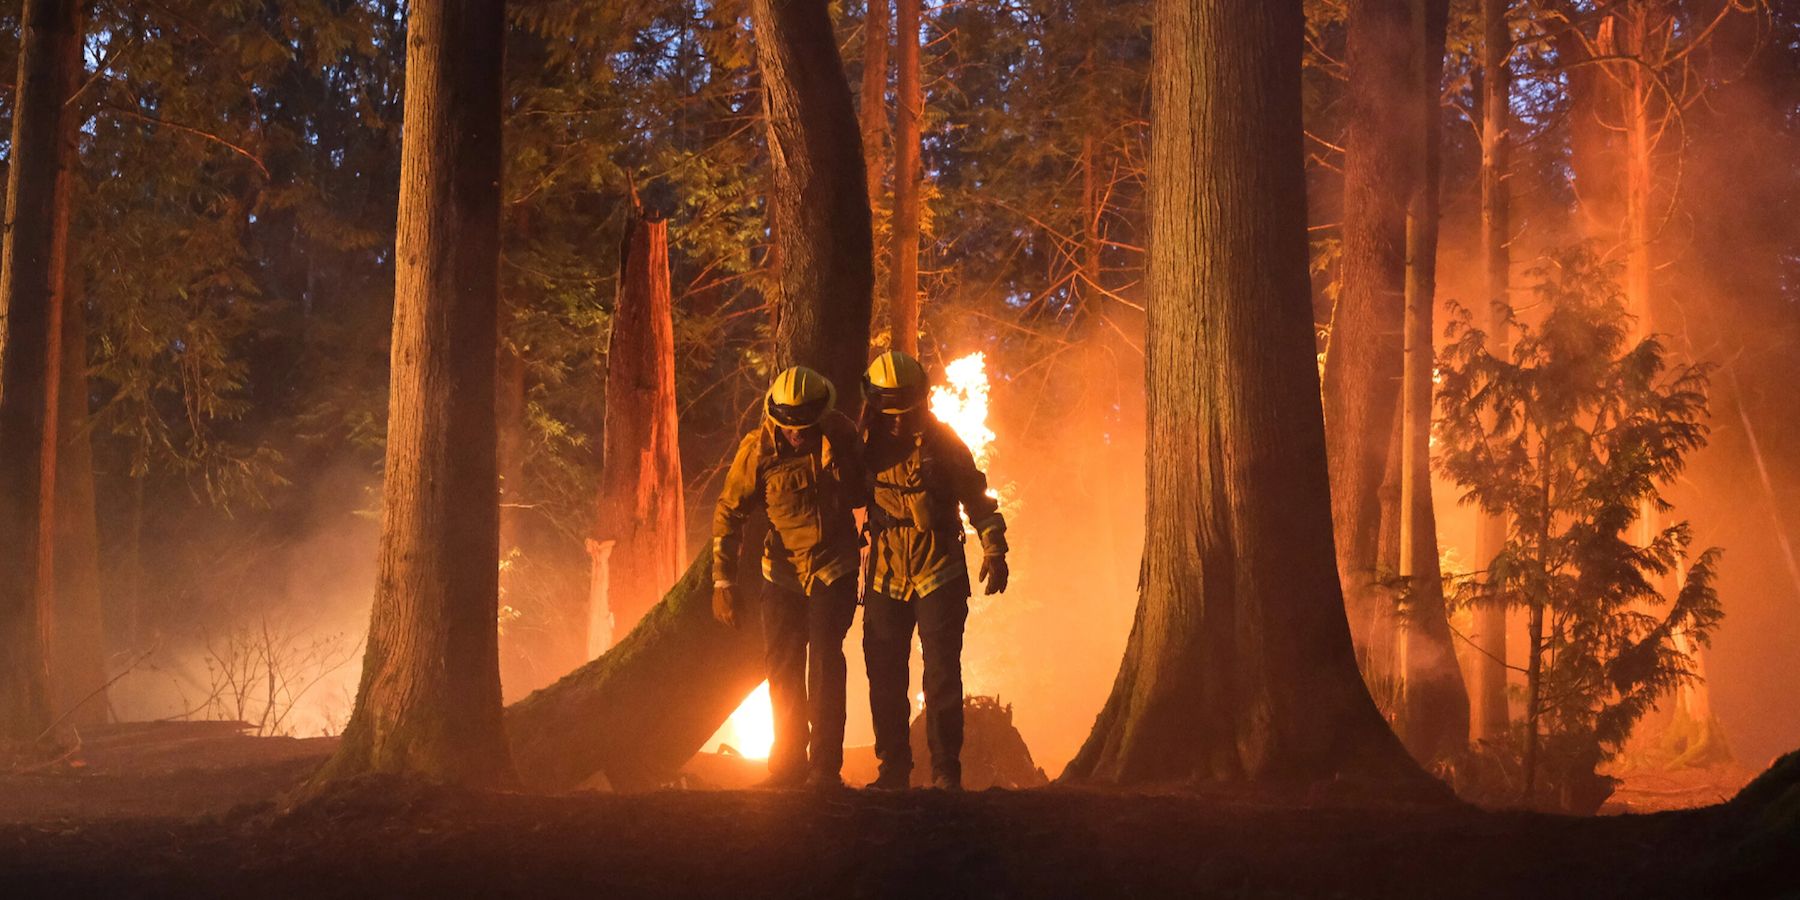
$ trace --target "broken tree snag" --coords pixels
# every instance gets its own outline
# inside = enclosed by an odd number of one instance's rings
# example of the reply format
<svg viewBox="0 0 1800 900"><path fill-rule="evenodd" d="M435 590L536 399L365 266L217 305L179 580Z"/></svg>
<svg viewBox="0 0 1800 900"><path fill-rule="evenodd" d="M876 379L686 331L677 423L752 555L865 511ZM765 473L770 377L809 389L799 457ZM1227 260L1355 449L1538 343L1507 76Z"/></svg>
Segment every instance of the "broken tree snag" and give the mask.
<svg viewBox="0 0 1800 900"><path fill-rule="evenodd" d="M1352 0L1347 21L1350 114L1348 118L1344 169L1341 290L1333 311L1324 372L1323 398L1328 438L1337 562L1352 633L1371 684L1396 681L1391 655L1369 649L1389 642L1397 623L1389 590L1383 588L1378 556L1381 520L1399 510L1380 503L1380 487L1388 470L1387 452L1401 397L1407 202L1414 184L1420 123L1413 55L1417 41L1408 0Z"/></svg>
<svg viewBox="0 0 1800 900"><path fill-rule="evenodd" d="M776 367L804 364L821 372L837 386L838 407L854 419L860 409L859 379L868 361L868 340L873 282L872 237L860 137L848 85L835 42L827 0L754 0L752 7L758 63L764 84L765 110L773 174L772 208L779 271L771 303L776 311Z"/></svg>
<svg viewBox="0 0 1800 900"><path fill-rule="evenodd" d="M367 772L389 772L472 786L501 786L514 782L502 721L497 641L498 486L495 424L504 0L414 0L409 10L403 140L395 255L396 283L381 543L370 629L357 702L336 754L314 779L314 784Z"/></svg>
<svg viewBox="0 0 1800 900"><path fill-rule="evenodd" d="M805 363L839 384L838 403L853 417L861 401L856 385L867 360L872 282L872 242L858 128L825 0L756 0L752 9L774 169L772 203L779 270L770 304L778 313L774 351L778 366ZM657 785L677 771L765 677L760 629L753 625L733 631L711 619L710 545L696 558L683 577L622 641L600 658L513 706L507 720L521 772L530 785L566 789L600 772L614 788ZM761 540L746 534L745 555L760 553Z"/></svg>
<svg viewBox="0 0 1800 900"><path fill-rule="evenodd" d="M57 312L59 267L56 231L59 160L66 148L65 102L81 56L68 48L81 40L76 0L28 0L23 4L3 247L0 251L0 307L6 321L0 331L0 545L0 740L34 741L51 722L43 632L54 532L45 514L54 510L60 322Z"/></svg>
<svg viewBox="0 0 1800 900"><path fill-rule="evenodd" d="M1368 696L1353 656L1332 549L1332 527L1310 308L1299 78L1304 18L1300 0L1158 0L1152 70L1149 293L1147 326L1148 414L1146 535L1139 606L1115 686L1088 740L1063 775L1068 780L1121 784L1242 783L1303 789L1342 780L1435 797L1448 794L1410 759Z"/></svg>
<svg viewBox="0 0 1800 900"><path fill-rule="evenodd" d="M634 214L627 224L621 247L621 270L608 347L603 450L598 510L598 541L613 544L605 567L595 566L596 575L606 578L604 593L615 633L628 632L679 576L685 561L684 489L678 440L672 310L666 221Z"/></svg>
<svg viewBox="0 0 1800 900"><path fill-rule="evenodd" d="M600 658L507 708L506 725L518 771L527 788L549 791L569 790L602 775L607 786L623 790L652 788L669 781L765 677L759 628L753 624L736 630L719 625L711 616L711 557L709 552L700 554L682 578L627 636Z"/></svg>

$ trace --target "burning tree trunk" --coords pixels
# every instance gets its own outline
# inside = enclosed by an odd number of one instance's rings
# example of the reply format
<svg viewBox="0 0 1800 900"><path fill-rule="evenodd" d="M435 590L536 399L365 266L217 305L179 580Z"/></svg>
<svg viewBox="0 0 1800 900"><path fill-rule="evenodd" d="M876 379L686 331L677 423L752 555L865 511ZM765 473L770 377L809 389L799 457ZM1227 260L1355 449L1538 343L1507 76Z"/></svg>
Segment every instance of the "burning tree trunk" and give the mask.
<svg viewBox="0 0 1800 900"><path fill-rule="evenodd" d="M632 215L621 244L621 269L609 343L602 473L598 510L599 542L613 542L605 572L605 593L615 632L629 631L679 575L686 554L683 481L680 461L675 393L675 365L666 222Z"/></svg>
<svg viewBox="0 0 1800 900"><path fill-rule="evenodd" d="M495 415L504 4L501 0L414 0L409 11L404 135L396 249L395 312L381 548L368 644L357 702L337 752L314 782L370 771L398 772L472 785L501 785L513 780L502 723L496 624L498 522Z"/></svg>
<svg viewBox="0 0 1800 900"><path fill-rule="evenodd" d="M1483 48L1481 198L1481 240L1484 256L1485 292L1489 306L1488 330L1497 358L1508 358L1509 328L1506 312L1510 279L1510 187L1511 72L1508 62L1513 47L1508 16L1509 0L1482 0ZM1473 733L1478 739L1502 742L1509 736L1510 722L1507 694L1506 606L1492 599L1476 607L1473 641L1476 651L1472 669ZM1484 568L1499 555L1506 542L1508 523L1504 516L1482 513L1478 522L1475 549L1476 563Z"/></svg>
<svg viewBox="0 0 1800 900"><path fill-rule="evenodd" d="M890 346L916 356L918 351L919 308L918 283L921 201L921 119L924 100L920 82L920 12L924 0L896 0L896 66L897 70L894 151L894 197L890 262L889 318Z"/></svg>
<svg viewBox="0 0 1800 900"><path fill-rule="evenodd" d="M775 364L806 363L842 386L855 385L867 360L872 282L872 237L857 122L824 0L756 0L752 7L774 169L771 201L779 275L771 301L777 315ZM650 786L672 775L765 677L758 632L721 627L711 618L709 552L702 552L683 577L616 648L553 685L512 706L506 718L521 771L533 786L566 789L599 772L615 787ZM855 390L841 390L838 399L853 417L860 398Z"/></svg>
<svg viewBox="0 0 1800 900"><path fill-rule="evenodd" d="M1416 71L1420 172L1409 203L1403 380L1399 576L1406 581L1408 598L1400 626L1396 667L1402 678L1401 735L1415 758L1424 761L1449 758L1467 748L1469 729L1469 701L1447 621L1431 488L1430 447L1435 359L1433 331L1439 215L1440 130L1439 96L1448 17L1448 0L1412 0L1414 21L1423 51Z"/></svg>
<svg viewBox="0 0 1800 900"><path fill-rule="evenodd" d="M1330 443L1329 458L1337 563L1353 635L1371 684L1396 679L1389 654L1370 652L1372 645L1386 644L1397 625L1392 594L1382 586L1377 558L1381 523L1385 510L1379 499L1403 375L1402 335L1404 318L1406 205L1414 184L1420 123L1413 55L1417 41L1407 0L1354 0L1350 9L1348 40L1351 103L1344 168L1344 215L1340 297L1333 314L1324 375L1324 408Z"/></svg>
<svg viewBox="0 0 1800 900"><path fill-rule="evenodd" d="M58 313L61 243L57 236L60 159L67 150L66 100L79 75L80 16L76 0L26 0L22 11L20 57L16 82L4 242L0 255L0 308L6 317L0 344L0 561L0 739L35 740L50 723L43 622L52 577L55 479L58 446L56 428L60 325Z"/></svg>
<svg viewBox="0 0 1800 900"><path fill-rule="evenodd" d="M1140 602L1120 673L1092 734L1063 776L1070 779L1124 783L1199 781L1308 784L1344 777L1429 787L1430 783L1386 726L1358 677L1332 554L1332 528L1308 286L1300 80L1303 16L1300 0L1158 0L1152 74L1148 368L1147 529Z"/></svg>

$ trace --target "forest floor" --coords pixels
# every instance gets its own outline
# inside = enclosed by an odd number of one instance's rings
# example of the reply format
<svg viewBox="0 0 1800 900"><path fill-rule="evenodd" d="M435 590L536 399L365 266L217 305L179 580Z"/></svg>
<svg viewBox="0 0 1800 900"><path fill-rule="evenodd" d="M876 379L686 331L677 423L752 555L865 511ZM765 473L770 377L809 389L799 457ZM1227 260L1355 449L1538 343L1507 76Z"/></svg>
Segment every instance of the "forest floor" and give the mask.
<svg viewBox="0 0 1800 900"><path fill-rule="evenodd" d="M463 791L380 778L357 780L281 814L271 802L329 754L331 739L248 738L217 722L115 726L88 736L79 765L0 775L0 896L558 896L569 895L770 897L1222 895L1236 897L1800 897L1800 834L1753 839L1743 811L1726 806L1679 812L1586 818L1380 804L1275 805L1194 793L1120 794L1069 789L899 794L668 790L648 793L541 796Z"/></svg>

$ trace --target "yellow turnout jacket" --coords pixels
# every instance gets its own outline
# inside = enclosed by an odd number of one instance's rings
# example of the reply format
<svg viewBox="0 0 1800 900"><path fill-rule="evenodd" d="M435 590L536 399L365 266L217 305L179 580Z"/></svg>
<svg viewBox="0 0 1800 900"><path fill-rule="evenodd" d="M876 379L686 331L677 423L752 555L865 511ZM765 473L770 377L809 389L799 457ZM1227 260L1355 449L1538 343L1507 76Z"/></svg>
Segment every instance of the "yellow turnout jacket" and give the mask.
<svg viewBox="0 0 1800 900"><path fill-rule="evenodd" d="M861 457L861 442L854 426L841 412L831 410L818 422L819 439L802 448L792 447L767 420L741 440L716 507L713 525L713 570L715 582L735 582L745 521L757 510L766 510L771 527L763 553L763 574L772 584L807 594L815 584L832 584L845 575L855 575L859 561L859 544L851 509L867 505L867 477Z"/></svg>
<svg viewBox="0 0 1800 900"><path fill-rule="evenodd" d="M996 499L988 495L988 482L963 441L946 425L929 416L918 434L890 439L865 433L867 461L873 480L867 586L872 592L904 601L923 596L960 580L967 589L969 575L964 547L964 528L959 506L978 535L986 555L1006 553L1005 524Z"/></svg>

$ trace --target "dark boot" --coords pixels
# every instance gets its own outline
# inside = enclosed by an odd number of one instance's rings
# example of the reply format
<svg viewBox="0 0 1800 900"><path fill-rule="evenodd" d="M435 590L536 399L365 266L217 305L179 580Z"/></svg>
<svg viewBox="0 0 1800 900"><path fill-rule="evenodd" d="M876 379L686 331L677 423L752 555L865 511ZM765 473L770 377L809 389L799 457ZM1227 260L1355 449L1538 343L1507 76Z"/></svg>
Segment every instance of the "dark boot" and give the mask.
<svg viewBox="0 0 1800 900"><path fill-rule="evenodd" d="M865 785L865 790L876 791L904 791L910 788L910 771L901 772L887 768L885 764L877 779Z"/></svg>

